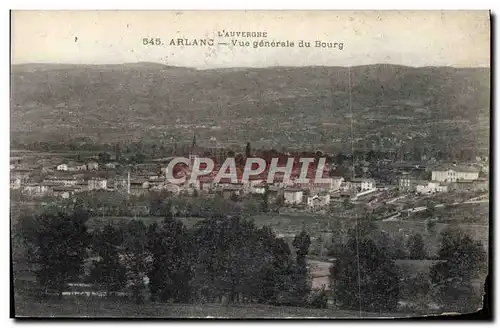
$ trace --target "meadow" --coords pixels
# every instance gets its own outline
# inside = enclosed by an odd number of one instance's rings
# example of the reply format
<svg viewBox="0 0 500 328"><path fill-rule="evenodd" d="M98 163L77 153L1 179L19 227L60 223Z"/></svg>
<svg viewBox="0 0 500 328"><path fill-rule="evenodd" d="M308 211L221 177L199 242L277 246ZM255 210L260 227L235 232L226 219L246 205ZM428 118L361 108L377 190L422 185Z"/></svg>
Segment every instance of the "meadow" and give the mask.
<svg viewBox="0 0 500 328"><path fill-rule="evenodd" d="M488 249L489 227L488 220L489 204L469 204L446 208L436 217L429 213L394 221L375 221L379 228L387 233L394 239L402 238L406 241L410 236L418 233L422 235L429 255L435 255L439 248L440 238L440 233L448 227L460 228L473 239L482 242L486 250ZM258 227L267 226L271 227L278 235L290 237L299 232L304 228L310 233L313 238L321 236L329 238L331 231L337 227L340 221L345 228L353 227L355 219L350 218L341 219L328 217L311 213L287 213L285 214L261 214L250 217ZM135 217L117 217L105 216L103 217L92 217L87 224L90 230L101 228L108 223L123 227ZM192 228L195 224L204 219L193 217L178 217L187 228ZM149 225L155 222L159 223L164 219L161 217L139 216L135 218ZM434 226L429 228L426 221L432 217L435 222Z"/></svg>

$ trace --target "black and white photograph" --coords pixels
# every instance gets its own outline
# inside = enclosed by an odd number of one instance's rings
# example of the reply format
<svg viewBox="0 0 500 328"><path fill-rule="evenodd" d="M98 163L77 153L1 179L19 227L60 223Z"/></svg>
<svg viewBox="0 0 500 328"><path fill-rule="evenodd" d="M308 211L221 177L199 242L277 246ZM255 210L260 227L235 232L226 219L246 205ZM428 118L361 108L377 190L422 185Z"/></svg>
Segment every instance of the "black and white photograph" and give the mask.
<svg viewBox="0 0 500 328"><path fill-rule="evenodd" d="M10 18L10 229L11 304L15 318L298 319L381 319L456 316L484 311L489 286L490 218L491 19L489 10L238 11L110 10L11 10Z"/></svg>

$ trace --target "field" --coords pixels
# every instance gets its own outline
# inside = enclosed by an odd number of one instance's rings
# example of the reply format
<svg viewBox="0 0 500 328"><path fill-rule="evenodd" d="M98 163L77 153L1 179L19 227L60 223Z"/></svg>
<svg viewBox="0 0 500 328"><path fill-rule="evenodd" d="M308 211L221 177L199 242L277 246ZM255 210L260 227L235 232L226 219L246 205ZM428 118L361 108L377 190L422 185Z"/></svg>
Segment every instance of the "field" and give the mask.
<svg viewBox="0 0 500 328"><path fill-rule="evenodd" d="M280 306L273 306L257 304L242 304L226 306L218 304L179 304L147 303L139 305L102 299L86 298L79 298L41 302L16 296L15 301L16 317L93 317L110 318L114 317L131 318L295 318L360 318L360 312L332 309L316 309ZM368 318L381 317L409 317L409 314L387 314L361 313L362 317Z"/></svg>
<svg viewBox="0 0 500 328"><path fill-rule="evenodd" d="M440 233L448 227L457 227L464 231L472 238L482 242L486 250L488 249L489 228L488 221L488 204L463 205L446 209L432 229L428 229L425 216L410 217L401 221L376 221L379 228L395 238L406 238L417 233L422 235L428 252L432 255L436 253L439 247ZM292 237L304 227L313 237L330 235L329 232L337 219L329 219L323 216L306 213L281 214L257 215L252 218L257 226L269 226L279 235L286 237ZM124 226L134 217L92 217L87 224L90 230L103 226L108 223L118 226ZM193 227L202 218L186 217L179 218L188 228ZM147 225L156 222L160 223L164 218L160 217L136 217ZM347 220L345 226L351 226L355 222Z"/></svg>

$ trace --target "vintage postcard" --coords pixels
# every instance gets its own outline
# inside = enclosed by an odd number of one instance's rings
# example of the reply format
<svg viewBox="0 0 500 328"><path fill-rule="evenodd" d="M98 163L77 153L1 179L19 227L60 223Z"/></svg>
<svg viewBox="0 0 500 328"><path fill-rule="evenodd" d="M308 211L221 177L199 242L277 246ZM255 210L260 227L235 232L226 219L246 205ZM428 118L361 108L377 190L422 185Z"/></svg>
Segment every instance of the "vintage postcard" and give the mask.
<svg viewBox="0 0 500 328"><path fill-rule="evenodd" d="M490 19L489 11L11 11L11 116L10 183L13 306L16 317L201 318L394 318L474 313L484 308L488 284L490 145Z"/></svg>

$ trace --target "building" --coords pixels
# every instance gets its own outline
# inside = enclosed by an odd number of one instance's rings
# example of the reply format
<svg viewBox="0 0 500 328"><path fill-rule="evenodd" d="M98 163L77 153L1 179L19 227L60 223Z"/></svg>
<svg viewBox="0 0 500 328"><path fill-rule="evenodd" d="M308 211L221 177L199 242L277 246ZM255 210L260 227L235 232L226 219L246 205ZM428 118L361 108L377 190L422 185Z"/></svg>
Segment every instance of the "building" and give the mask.
<svg viewBox="0 0 500 328"><path fill-rule="evenodd" d="M149 192L149 183L147 180L143 179L135 179L130 181L130 193L136 195L141 195L145 194Z"/></svg>
<svg viewBox="0 0 500 328"><path fill-rule="evenodd" d="M110 169L116 169L119 165L119 163L115 162L108 162L110 163L106 163L105 166L104 164L105 168Z"/></svg>
<svg viewBox="0 0 500 328"><path fill-rule="evenodd" d="M227 199L231 198L234 194L238 196L242 194L242 190L243 190L242 186L236 185L236 184L232 186L223 186L222 189L222 196Z"/></svg>
<svg viewBox="0 0 500 328"><path fill-rule="evenodd" d="M14 179L18 178L23 182L28 180L33 170L29 169L15 169L10 172L10 175L13 180Z"/></svg>
<svg viewBox="0 0 500 328"><path fill-rule="evenodd" d="M93 178L89 180L88 181L88 190L103 190L107 189L107 180L102 178Z"/></svg>
<svg viewBox="0 0 500 328"><path fill-rule="evenodd" d="M455 190L460 191L487 191L488 189L488 180L484 178L478 178L480 179L472 180L459 180L454 183Z"/></svg>
<svg viewBox="0 0 500 328"><path fill-rule="evenodd" d="M85 164L69 163L71 164L67 164L67 171L75 172L76 171L83 171L87 170L87 166Z"/></svg>
<svg viewBox="0 0 500 328"><path fill-rule="evenodd" d="M427 182L427 184L418 184L416 187L416 192L422 194L431 194L444 192L448 192L448 185L440 183L441 182L430 181L432 182Z"/></svg>
<svg viewBox="0 0 500 328"><path fill-rule="evenodd" d="M78 171L85 171L87 168L88 167L84 164L78 164L75 166L75 170Z"/></svg>
<svg viewBox="0 0 500 328"><path fill-rule="evenodd" d="M408 176L403 176L398 179L398 185L400 190L407 191L411 191L412 189L412 178Z"/></svg>
<svg viewBox="0 0 500 328"><path fill-rule="evenodd" d="M290 189L284 189L284 200L285 204L299 204L302 202L304 194L303 190L299 189L288 188Z"/></svg>
<svg viewBox="0 0 500 328"><path fill-rule="evenodd" d="M110 186L116 191L127 191L128 189L128 179L123 177L120 177L116 176L113 181L112 185Z"/></svg>
<svg viewBox="0 0 500 328"><path fill-rule="evenodd" d="M68 165L64 163L62 164L57 165L56 170L61 171L68 171Z"/></svg>
<svg viewBox="0 0 500 328"><path fill-rule="evenodd" d="M472 167L453 165L447 167L442 167L436 168L432 170L432 174L431 181L448 182L455 182L459 180L475 180L479 178L480 169Z"/></svg>
<svg viewBox="0 0 500 328"><path fill-rule="evenodd" d="M54 176L43 180L42 184L46 185L50 185L71 186L76 186L78 180L73 177L74 176L67 175L63 175L65 176Z"/></svg>
<svg viewBox="0 0 500 328"><path fill-rule="evenodd" d="M87 170L91 171L95 171L98 170L99 166L99 164L98 163L94 161L89 161L91 162L87 163Z"/></svg>
<svg viewBox="0 0 500 328"><path fill-rule="evenodd" d="M87 191L88 189L88 182L86 181L78 181L75 186L76 190L80 191L81 192Z"/></svg>
<svg viewBox="0 0 500 328"><path fill-rule="evenodd" d="M148 178L149 187L157 190L163 189L163 187L162 187L165 183L165 178L161 177L156 177L158 178Z"/></svg>
<svg viewBox="0 0 500 328"><path fill-rule="evenodd" d="M75 189L71 187L66 187L62 186L60 187L55 187L53 188L53 192L54 196L64 198L62 199L67 199L74 194L75 190Z"/></svg>
<svg viewBox="0 0 500 328"><path fill-rule="evenodd" d="M326 206L330 204L330 196L329 194L325 194L323 195L305 196L306 202L309 207L321 207Z"/></svg>
<svg viewBox="0 0 500 328"><path fill-rule="evenodd" d="M326 193L330 193L334 192L339 191L343 182L344 182L344 178L342 177L331 177L329 182L325 183L321 182L321 183L314 182L307 184L302 184L301 186L309 190L311 194Z"/></svg>
<svg viewBox="0 0 500 328"><path fill-rule="evenodd" d="M340 190L341 185L344 181L344 178L342 177L331 177L331 181L330 192L335 192Z"/></svg>
<svg viewBox="0 0 500 328"><path fill-rule="evenodd" d="M374 179L358 178L353 178L350 183L350 187L351 191L355 192L359 192L371 190L375 189L376 184Z"/></svg>
<svg viewBox="0 0 500 328"><path fill-rule="evenodd" d="M267 177L266 177L261 174L262 175L252 175L248 177L248 180L244 181L242 178L242 181L245 185L251 189L256 186L261 186L267 183Z"/></svg>
<svg viewBox="0 0 500 328"><path fill-rule="evenodd" d="M418 182L414 177L408 174L403 174L402 176L398 178L398 186L400 191L404 191L408 192L410 191L414 191Z"/></svg>
<svg viewBox="0 0 500 328"><path fill-rule="evenodd" d="M250 191L251 193L258 194L264 194L266 189L267 184L265 183L259 183L261 184L251 186Z"/></svg>
<svg viewBox="0 0 500 328"><path fill-rule="evenodd" d="M21 179L19 178L12 178L11 176L10 183L10 188L16 190L21 188Z"/></svg>
<svg viewBox="0 0 500 328"><path fill-rule="evenodd" d="M483 190L485 191L489 189L489 180L485 178L479 178L473 181L474 187L474 189L479 191Z"/></svg>
<svg viewBox="0 0 500 328"><path fill-rule="evenodd" d="M197 155L195 155L191 154L190 156L189 154L189 166L188 166L191 170L194 167L199 165L199 159Z"/></svg>
<svg viewBox="0 0 500 328"><path fill-rule="evenodd" d="M43 173L49 173L54 172L54 169L52 165L48 166L50 165L42 165L41 169Z"/></svg>
<svg viewBox="0 0 500 328"><path fill-rule="evenodd" d="M49 187L44 185L32 184L28 184L24 186L23 185L22 192L31 196L41 196L45 195L49 193Z"/></svg>

